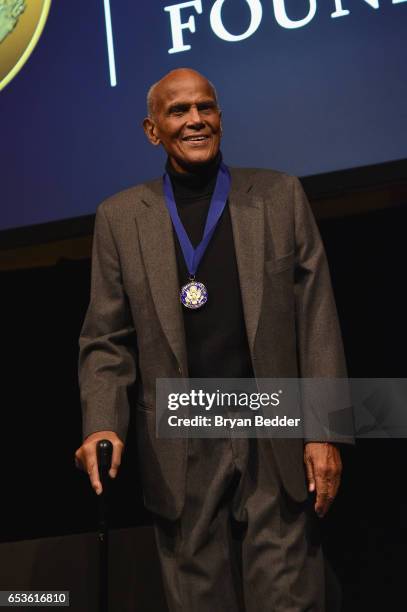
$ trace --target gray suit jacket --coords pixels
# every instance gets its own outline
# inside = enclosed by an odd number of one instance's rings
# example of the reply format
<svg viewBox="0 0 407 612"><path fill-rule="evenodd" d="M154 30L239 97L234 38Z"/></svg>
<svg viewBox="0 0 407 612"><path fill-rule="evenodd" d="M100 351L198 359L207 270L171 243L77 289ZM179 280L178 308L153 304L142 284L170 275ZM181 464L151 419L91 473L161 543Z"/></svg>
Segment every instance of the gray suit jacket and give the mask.
<svg viewBox="0 0 407 612"><path fill-rule="evenodd" d="M151 510L173 520L180 515L184 501L187 440L155 439L155 378L188 377L187 358L172 226L164 201L161 179L125 190L103 202L97 210L93 245L91 299L80 337L79 375L83 416L83 436L102 430L113 430L125 442L130 410L136 411L137 436L145 504ZM341 338L325 253L311 210L298 179L272 170L231 169L232 185L229 202L248 341L256 377L347 377ZM303 458L303 439L275 439L270 442L283 485L293 500L304 501L307 495ZM129 391L135 384L137 400L130 405Z"/></svg>

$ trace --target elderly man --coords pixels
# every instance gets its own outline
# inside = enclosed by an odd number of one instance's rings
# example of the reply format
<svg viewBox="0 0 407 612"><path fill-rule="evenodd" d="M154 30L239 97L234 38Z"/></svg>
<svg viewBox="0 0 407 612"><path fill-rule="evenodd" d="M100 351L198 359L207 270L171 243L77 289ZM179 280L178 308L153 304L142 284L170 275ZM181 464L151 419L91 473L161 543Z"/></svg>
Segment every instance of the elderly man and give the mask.
<svg viewBox="0 0 407 612"><path fill-rule="evenodd" d="M222 135L221 113L213 84L190 68L171 71L149 90L148 115L143 124L148 140L155 146L163 145L168 157L164 178L137 186L111 197L98 207L94 235L91 300L80 338L80 381L83 412L83 443L76 453L77 464L87 470L96 493L101 491L95 449L97 441L106 437L114 443L110 477L116 476L126 437L130 409L135 411L145 504L152 512L169 608L173 611L216 612L252 611L291 612L325 610L323 561L316 523L327 511L338 490L341 470L340 454L334 440L312 439L167 439L155 437L155 384L157 378L195 377L237 378L346 377L342 345L324 250L299 180L273 170L227 169L219 149ZM137 397L136 405L129 405L128 390L135 386Z"/></svg>

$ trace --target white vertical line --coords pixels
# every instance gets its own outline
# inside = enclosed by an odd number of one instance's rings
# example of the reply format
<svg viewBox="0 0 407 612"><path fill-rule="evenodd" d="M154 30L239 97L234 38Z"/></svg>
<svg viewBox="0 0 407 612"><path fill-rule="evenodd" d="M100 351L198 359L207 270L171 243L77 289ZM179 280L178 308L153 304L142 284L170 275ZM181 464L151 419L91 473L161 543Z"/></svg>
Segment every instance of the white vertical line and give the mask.
<svg viewBox="0 0 407 612"><path fill-rule="evenodd" d="M109 65L110 79L110 83L113 88L117 85L116 71L113 38L112 27L110 5L110 0L104 0L104 10L105 16L106 34L108 55Z"/></svg>

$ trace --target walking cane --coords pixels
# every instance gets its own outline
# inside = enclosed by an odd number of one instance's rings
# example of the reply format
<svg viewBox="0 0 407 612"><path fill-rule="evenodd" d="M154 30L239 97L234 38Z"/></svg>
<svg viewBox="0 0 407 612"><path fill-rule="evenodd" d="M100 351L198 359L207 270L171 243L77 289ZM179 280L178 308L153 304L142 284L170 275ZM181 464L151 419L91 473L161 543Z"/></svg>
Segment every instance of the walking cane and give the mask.
<svg viewBox="0 0 407 612"><path fill-rule="evenodd" d="M108 523L107 519L108 513L108 499L110 483L110 478L108 474L111 465L112 451L112 443L108 440L104 439L97 442L97 457L100 480L102 485L103 491L98 497L98 529L99 551L99 612L108 612Z"/></svg>

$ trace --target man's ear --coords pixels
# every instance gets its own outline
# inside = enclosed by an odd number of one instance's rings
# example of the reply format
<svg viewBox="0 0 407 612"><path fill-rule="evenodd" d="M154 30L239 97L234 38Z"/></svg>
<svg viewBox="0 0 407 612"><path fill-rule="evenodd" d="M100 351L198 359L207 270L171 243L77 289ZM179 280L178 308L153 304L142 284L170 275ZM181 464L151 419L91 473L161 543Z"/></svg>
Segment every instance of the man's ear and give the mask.
<svg viewBox="0 0 407 612"><path fill-rule="evenodd" d="M155 145L153 146L158 146L161 142L160 138L158 137L157 132L156 126L154 120L150 117L146 117L143 121L143 128L146 135L151 144Z"/></svg>

